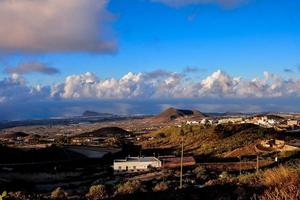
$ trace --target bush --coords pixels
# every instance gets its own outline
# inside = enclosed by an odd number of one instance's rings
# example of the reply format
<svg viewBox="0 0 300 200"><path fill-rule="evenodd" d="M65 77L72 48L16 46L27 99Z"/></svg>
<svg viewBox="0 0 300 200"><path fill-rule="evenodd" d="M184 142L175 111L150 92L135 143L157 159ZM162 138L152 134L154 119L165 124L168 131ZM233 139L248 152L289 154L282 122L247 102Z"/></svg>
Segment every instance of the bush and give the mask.
<svg viewBox="0 0 300 200"><path fill-rule="evenodd" d="M129 181L122 184L118 185L116 193L119 194L131 194L136 192L140 189L141 185L141 182L137 180L132 180L134 181Z"/></svg>
<svg viewBox="0 0 300 200"><path fill-rule="evenodd" d="M61 188L59 187L55 189L51 194L51 199L60 200L62 200L67 199L67 195L69 195Z"/></svg>
<svg viewBox="0 0 300 200"><path fill-rule="evenodd" d="M256 186L260 183L261 175L259 174L254 173L252 174L245 174L238 176L238 179L239 183L250 185L255 185L253 186L257 185Z"/></svg>
<svg viewBox="0 0 300 200"><path fill-rule="evenodd" d="M20 191L16 191L18 192L11 192L4 198L3 199L19 200L29 200L29 198L27 198L26 194Z"/></svg>
<svg viewBox="0 0 300 200"><path fill-rule="evenodd" d="M193 172L196 176L198 179L207 180L208 178L207 171L205 167L201 166L197 166L193 171Z"/></svg>
<svg viewBox="0 0 300 200"><path fill-rule="evenodd" d="M222 180L227 180L230 176L228 172L227 171L223 171L219 176Z"/></svg>
<svg viewBox="0 0 300 200"><path fill-rule="evenodd" d="M161 132L157 134L159 135L158 136L161 138L166 138L166 134L162 132Z"/></svg>
<svg viewBox="0 0 300 200"><path fill-rule="evenodd" d="M100 200L105 199L109 197L107 190L107 188L103 185L94 185L90 187L89 191L86 195L87 199L92 200Z"/></svg>
<svg viewBox="0 0 300 200"><path fill-rule="evenodd" d="M169 187L167 183L163 182L158 182L160 183L157 183L153 189L154 192L164 191L168 189Z"/></svg>

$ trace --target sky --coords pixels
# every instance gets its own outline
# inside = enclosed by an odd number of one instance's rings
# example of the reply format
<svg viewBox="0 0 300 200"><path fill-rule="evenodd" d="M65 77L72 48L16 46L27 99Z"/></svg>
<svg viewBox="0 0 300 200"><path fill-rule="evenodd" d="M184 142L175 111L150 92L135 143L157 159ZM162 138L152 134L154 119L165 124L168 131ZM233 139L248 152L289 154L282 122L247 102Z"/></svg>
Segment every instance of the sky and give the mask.
<svg viewBox="0 0 300 200"><path fill-rule="evenodd" d="M185 108L195 108L205 112L299 112L300 108L297 102L300 98L300 1L291 0L117 0L1 0L0 7L0 120L13 120L78 115L88 109L100 112L111 112L117 114L154 114L170 106Z"/></svg>

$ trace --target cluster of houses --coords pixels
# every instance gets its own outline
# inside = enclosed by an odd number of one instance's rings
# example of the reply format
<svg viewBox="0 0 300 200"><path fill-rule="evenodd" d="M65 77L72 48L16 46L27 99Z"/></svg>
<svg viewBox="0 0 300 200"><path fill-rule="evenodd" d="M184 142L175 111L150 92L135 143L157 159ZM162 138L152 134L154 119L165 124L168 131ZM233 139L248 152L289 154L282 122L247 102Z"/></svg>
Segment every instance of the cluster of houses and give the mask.
<svg viewBox="0 0 300 200"><path fill-rule="evenodd" d="M57 141L54 138L46 136L42 136L37 134L29 134L21 132L13 132L15 133L4 134L0 136L0 142L6 145L11 146L35 146L33 145L41 146L42 144L51 146L50 145L55 142Z"/></svg>
<svg viewBox="0 0 300 200"><path fill-rule="evenodd" d="M277 116L269 115L271 116L266 115L264 116L244 117L231 117L215 119L205 118L199 121L187 121L186 124L189 125L208 125L229 124L238 124L249 123L258 125L264 127L271 128L269 127L281 126L285 126L294 128L296 127L300 127L300 120L298 119L285 119Z"/></svg>
<svg viewBox="0 0 300 200"><path fill-rule="evenodd" d="M287 143L283 140L274 139L270 139L270 140L261 141L260 145L266 148L268 148L277 151L299 151L300 149L300 145L298 140L289 142Z"/></svg>

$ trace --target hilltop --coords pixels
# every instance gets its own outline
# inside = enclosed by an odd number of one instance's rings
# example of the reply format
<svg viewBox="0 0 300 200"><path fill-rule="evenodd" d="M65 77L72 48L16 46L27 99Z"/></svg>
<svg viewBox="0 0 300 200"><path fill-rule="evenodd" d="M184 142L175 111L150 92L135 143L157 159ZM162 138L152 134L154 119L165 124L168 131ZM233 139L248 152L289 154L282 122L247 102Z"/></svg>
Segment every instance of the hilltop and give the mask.
<svg viewBox="0 0 300 200"><path fill-rule="evenodd" d="M24 138L28 136L29 136L29 134L22 132L12 132L14 133L4 134L0 136L1 138L12 139L20 138Z"/></svg>
<svg viewBox="0 0 300 200"><path fill-rule="evenodd" d="M197 110L188 110L178 109L171 107L169 108L157 115L153 117L153 119L158 121L167 122L175 120L186 119L195 119L195 120L204 118L206 115Z"/></svg>
<svg viewBox="0 0 300 200"><path fill-rule="evenodd" d="M130 134L131 133L121 128L117 127L104 127L106 128L102 128L89 132L83 133L79 135L76 136L79 137L95 137L114 136L125 136Z"/></svg>

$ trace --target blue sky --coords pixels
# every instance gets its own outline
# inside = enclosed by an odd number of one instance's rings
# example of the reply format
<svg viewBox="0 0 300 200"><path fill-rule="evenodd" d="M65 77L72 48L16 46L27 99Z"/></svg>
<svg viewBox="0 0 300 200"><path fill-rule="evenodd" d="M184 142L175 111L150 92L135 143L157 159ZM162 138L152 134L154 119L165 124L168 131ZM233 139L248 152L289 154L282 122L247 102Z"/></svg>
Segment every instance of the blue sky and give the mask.
<svg viewBox="0 0 300 200"><path fill-rule="evenodd" d="M265 70L275 73L281 73L286 68L296 68L300 63L299 57L300 51L300 17L300 2L292 0L281 0L277 1L263 0L251 1L245 5L234 8L224 8L218 5L211 4L186 6L182 8L173 8L162 4L136 0L113 0L109 3L108 10L115 14L115 19L112 24L112 29L118 43L118 52L113 54L92 54L88 52L78 53L61 53L57 52L44 54L9 56L5 61L14 65L21 61L28 60L37 60L49 63L60 69L61 74L51 77L35 74L30 77L31 81L43 84L55 81L63 81L64 77L70 74L78 74L90 71L97 73L100 77L120 77L129 71L137 72L144 71L151 71L157 69L164 69L172 71L178 71L187 66L191 66L206 69L205 75L217 69L221 69L233 75L248 77L258 76Z"/></svg>
<svg viewBox="0 0 300 200"><path fill-rule="evenodd" d="M229 7L215 3L201 3L201 0L194 4L188 4L178 7L171 6L164 3L147 0L109 0L102 8L111 15L109 20L101 20L101 26L93 28L83 26L80 30L88 29L95 32L98 28L101 35L104 25L107 30L107 36L116 43L114 50L106 52L92 52L88 50L76 49L61 50L60 48L43 51L28 51L22 46L22 50L14 49L7 52L6 46L0 46L1 58L0 67L1 71L0 80L10 77L6 69L10 67L14 67L27 62L39 62L57 69L60 73L49 75L42 73L25 73L20 75L25 79L28 87L34 87L37 83L46 87L51 85L64 83L66 77L73 75L80 75L90 71L100 79L114 78L119 79L129 72L138 73L142 72L147 73L158 70L181 73L185 67L198 68L197 72L186 75L194 81L203 80L219 69L230 76L250 80L257 77L263 79L265 71L286 80L290 78L299 79L300 53L300 1L290 0L248 0L242 4ZM16 25L6 26L13 30L19 25L16 21ZM99 16L95 15L87 19L92 19ZM89 4L84 11L88 13ZM59 15L59 19L64 18L64 15ZM87 32L89 37L93 33ZM78 37L84 37L80 33ZM104 16L102 12L100 18ZM62 40L67 38L58 38ZM76 36L70 35L71 38Z"/></svg>

